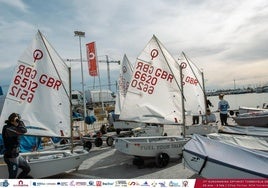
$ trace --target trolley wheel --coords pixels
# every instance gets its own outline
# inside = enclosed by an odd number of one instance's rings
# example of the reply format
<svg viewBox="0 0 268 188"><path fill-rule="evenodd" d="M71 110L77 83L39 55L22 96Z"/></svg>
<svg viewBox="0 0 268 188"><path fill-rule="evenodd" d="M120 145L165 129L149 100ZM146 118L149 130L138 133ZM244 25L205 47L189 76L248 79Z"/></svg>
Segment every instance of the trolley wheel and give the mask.
<svg viewBox="0 0 268 188"><path fill-rule="evenodd" d="M108 136L106 140L106 144L109 146L112 146L114 141L114 138L110 136Z"/></svg>
<svg viewBox="0 0 268 188"><path fill-rule="evenodd" d="M85 150L90 151L92 147L92 143L89 141L85 141L87 142L84 142L83 146Z"/></svg>
<svg viewBox="0 0 268 188"><path fill-rule="evenodd" d="M116 129L117 136L118 135L119 135L121 131L121 129Z"/></svg>
<svg viewBox="0 0 268 188"><path fill-rule="evenodd" d="M94 141L96 147L98 147L102 146L103 142L102 138L99 137L95 139L95 143Z"/></svg>
<svg viewBox="0 0 268 188"><path fill-rule="evenodd" d="M170 158L168 154L164 153L160 153L156 156L156 160L155 163L156 161L156 166L160 168L167 166L169 162Z"/></svg>
<svg viewBox="0 0 268 188"><path fill-rule="evenodd" d="M139 167L144 166L144 159L138 156L135 156L132 162L132 164Z"/></svg>

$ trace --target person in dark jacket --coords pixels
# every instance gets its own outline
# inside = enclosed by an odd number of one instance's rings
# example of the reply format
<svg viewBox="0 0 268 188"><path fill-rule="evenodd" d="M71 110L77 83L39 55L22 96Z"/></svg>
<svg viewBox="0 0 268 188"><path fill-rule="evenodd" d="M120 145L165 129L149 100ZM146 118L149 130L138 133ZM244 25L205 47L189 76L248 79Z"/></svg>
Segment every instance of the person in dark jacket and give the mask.
<svg viewBox="0 0 268 188"><path fill-rule="evenodd" d="M5 149L4 154L4 160L8 167L9 177L9 179L22 178L31 178L28 174L31 170L29 165L25 159L21 156L19 155L20 141L20 135L26 134L27 130L24 124L20 119L18 114L14 113L12 113L5 122L7 124L3 127L2 134ZM20 167L22 171L17 177L18 170Z"/></svg>

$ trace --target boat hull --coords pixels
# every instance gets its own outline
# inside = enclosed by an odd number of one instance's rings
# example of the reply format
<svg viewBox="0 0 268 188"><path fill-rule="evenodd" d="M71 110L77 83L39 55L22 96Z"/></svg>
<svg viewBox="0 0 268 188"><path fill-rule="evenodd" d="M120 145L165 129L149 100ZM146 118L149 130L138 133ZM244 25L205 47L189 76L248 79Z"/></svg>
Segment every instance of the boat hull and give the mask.
<svg viewBox="0 0 268 188"><path fill-rule="evenodd" d="M183 147L190 138L175 137L169 136L159 136L157 137L135 137L121 138L117 138L115 141L115 148L119 151L125 154L130 155L142 157L154 157L161 153L165 153L169 155L170 158L177 158L181 157L182 153L182 149Z"/></svg>
<svg viewBox="0 0 268 188"><path fill-rule="evenodd" d="M199 135L193 135L192 139L186 143L183 149L183 156L184 162L188 168L194 171L200 175L205 178L268 178L268 156L267 152L265 152L244 148L244 147L227 144Z"/></svg>
<svg viewBox="0 0 268 188"><path fill-rule="evenodd" d="M249 115L251 116L243 116L233 117L234 120L238 125L243 126L250 126L263 127L267 127L268 129L268 113L267 115L259 116Z"/></svg>
<svg viewBox="0 0 268 188"><path fill-rule="evenodd" d="M43 178L51 176L62 173L66 171L78 168L82 163L84 160L88 158L89 154L87 151L83 150L75 151L72 153L69 151L64 151L50 151L40 152L26 153L20 154L24 157L29 160L29 164L31 168L31 170L30 175L34 177L35 178ZM0 178L3 179L8 178L8 171L7 166L3 161L3 156L1 156L0 159L1 163L0 164ZM18 174L20 173L19 171Z"/></svg>
<svg viewBox="0 0 268 188"><path fill-rule="evenodd" d="M196 153L193 153L189 151L185 150L183 152L183 158L186 165L189 168L196 172L203 177L208 178L237 178L241 179L242 178L267 178L268 176L267 174L258 174L254 172L241 168L237 168L236 166L232 166L227 164L220 161L210 159L204 156L201 156Z"/></svg>

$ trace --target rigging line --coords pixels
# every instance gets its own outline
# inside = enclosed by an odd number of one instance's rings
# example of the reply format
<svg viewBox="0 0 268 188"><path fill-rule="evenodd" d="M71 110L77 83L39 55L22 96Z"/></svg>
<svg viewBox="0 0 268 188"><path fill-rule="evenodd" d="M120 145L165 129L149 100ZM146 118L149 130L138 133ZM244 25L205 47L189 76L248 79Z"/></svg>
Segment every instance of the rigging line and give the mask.
<svg viewBox="0 0 268 188"><path fill-rule="evenodd" d="M25 61L18 60L18 62L24 64L28 66L34 67L32 64L24 62Z"/></svg>
<svg viewBox="0 0 268 188"><path fill-rule="evenodd" d="M164 54L160 44L160 40L159 42L155 35L152 36L156 39L156 41L158 46L161 51L166 62L169 68L169 69L173 75L175 75L170 66L167 60L165 55ZM177 85L178 86L180 91L181 91L182 95L183 95L180 85L175 77L174 76L175 80L175 81ZM175 62L177 61L173 58ZM182 97L186 100L184 96Z"/></svg>
<svg viewBox="0 0 268 188"><path fill-rule="evenodd" d="M184 101L186 101L186 99L183 92L182 75L182 68L173 57L172 58L174 59L175 63L177 63L179 65L180 81L180 85L177 80L174 75L175 80L176 83L179 88L181 94L182 110L182 116L184 128L184 135L186 134L185 131L185 121L186 123L185 116L185 110ZM161 51L170 71L171 71L172 74L175 75L172 70L166 58L160 45L160 40L159 42L155 35L152 36L155 38L155 39L159 48ZM181 88L180 86L181 83Z"/></svg>
<svg viewBox="0 0 268 188"><path fill-rule="evenodd" d="M39 29L38 32L46 49L48 53L50 59L57 74L59 78L62 83L64 90L69 100L70 105L71 103L71 99L64 84L63 83L63 82L60 75L59 74L59 73L53 60L47 46L45 41L44 38L45 38L40 31ZM52 48L60 58L64 64L65 65L66 65L68 69L68 67L63 60L59 55L56 50L51 46L53 45L50 45ZM51 44L48 42L47 40L48 44Z"/></svg>
<svg viewBox="0 0 268 188"><path fill-rule="evenodd" d="M147 61L137 58L137 61L142 61L144 63L150 64L151 66L152 62L151 61Z"/></svg>

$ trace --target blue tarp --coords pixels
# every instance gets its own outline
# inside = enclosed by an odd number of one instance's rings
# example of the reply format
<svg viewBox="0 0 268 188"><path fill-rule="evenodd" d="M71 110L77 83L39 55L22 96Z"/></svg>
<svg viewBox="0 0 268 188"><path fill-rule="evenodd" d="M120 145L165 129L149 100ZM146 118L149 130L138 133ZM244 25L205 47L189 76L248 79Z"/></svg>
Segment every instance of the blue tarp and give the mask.
<svg viewBox="0 0 268 188"><path fill-rule="evenodd" d="M85 123L90 124L94 123L96 120L95 116L87 116L85 119Z"/></svg>
<svg viewBox="0 0 268 188"><path fill-rule="evenodd" d="M41 137L31 136L21 136L20 147L20 152L29 152L34 150L32 149L39 150L43 148L41 142ZM0 135L0 154L3 154L4 150L4 146L3 142L2 135Z"/></svg>

